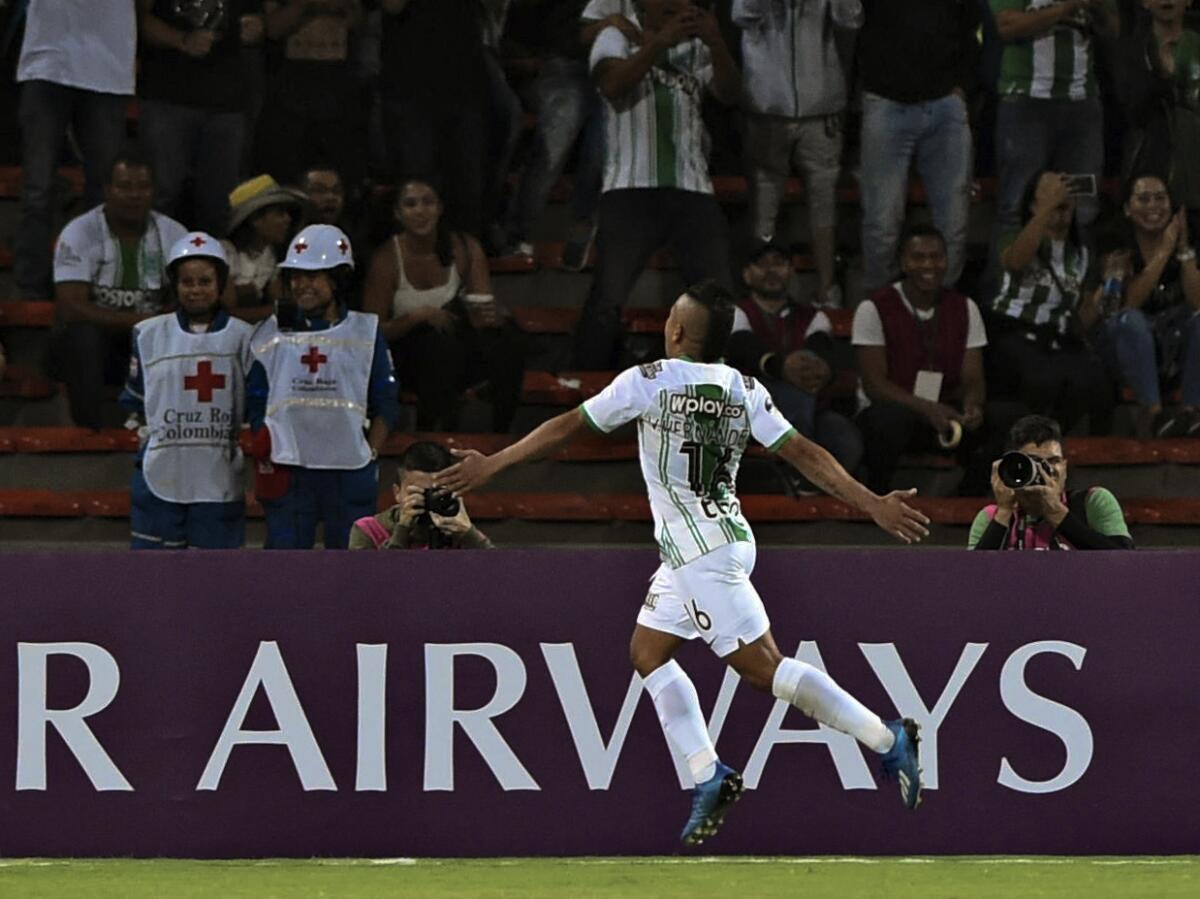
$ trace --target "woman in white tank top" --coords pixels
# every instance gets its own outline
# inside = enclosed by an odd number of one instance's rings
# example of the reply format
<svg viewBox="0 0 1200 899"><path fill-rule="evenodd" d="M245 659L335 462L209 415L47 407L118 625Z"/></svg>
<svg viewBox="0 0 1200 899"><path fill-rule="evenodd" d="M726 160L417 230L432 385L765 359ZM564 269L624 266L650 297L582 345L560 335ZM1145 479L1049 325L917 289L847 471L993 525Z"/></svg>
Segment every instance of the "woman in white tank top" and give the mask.
<svg viewBox="0 0 1200 899"><path fill-rule="evenodd" d="M383 334L390 346L403 389L417 390L417 430L456 430L462 391L486 381L493 406L493 430L508 431L518 402L523 372L523 352L520 336L504 311L493 302L466 303L463 296L492 296L488 262L478 241L472 236L452 231L444 218L440 194L431 179L409 178L399 184L394 212L399 231L373 254L364 290L364 311L378 314Z"/></svg>

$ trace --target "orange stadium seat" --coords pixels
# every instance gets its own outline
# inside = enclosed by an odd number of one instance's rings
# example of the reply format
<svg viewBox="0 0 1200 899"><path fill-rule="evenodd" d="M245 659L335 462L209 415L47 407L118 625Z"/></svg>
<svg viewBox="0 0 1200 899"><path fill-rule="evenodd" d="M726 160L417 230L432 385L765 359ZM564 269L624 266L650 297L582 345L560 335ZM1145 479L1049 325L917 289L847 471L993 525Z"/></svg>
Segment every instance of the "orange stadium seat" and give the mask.
<svg viewBox="0 0 1200 899"><path fill-rule="evenodd" d="M0 380L0 398L45 399L54 395L56 391L56 385L49 378L20 366L9 365L2 380Z"/></svg>
<svg viewBox="0 0 1200 899"><path fill-rule="evenodd" d="M55 312L54 302L50 300L6 300L0 302L0 327L48 328L53 324Z"/></svg>

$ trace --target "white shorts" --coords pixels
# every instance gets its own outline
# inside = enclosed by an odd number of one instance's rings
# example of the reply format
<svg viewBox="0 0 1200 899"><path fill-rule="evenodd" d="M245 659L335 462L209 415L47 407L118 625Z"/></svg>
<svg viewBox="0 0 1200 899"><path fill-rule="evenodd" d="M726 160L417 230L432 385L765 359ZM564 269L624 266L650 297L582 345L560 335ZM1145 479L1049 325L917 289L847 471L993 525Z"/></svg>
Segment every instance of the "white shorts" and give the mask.
<svg viewBox="0 0 1200 899"><path fill-rule="evenodd" d="M652 578L648 594L636 622L648 628L687 639L702 638L718 657L723 657L756 640L768 631L770 623L761 599L750 580L756 558L756 545L746 542L735 542L717 548L674 570L662 564Z"/></svg>

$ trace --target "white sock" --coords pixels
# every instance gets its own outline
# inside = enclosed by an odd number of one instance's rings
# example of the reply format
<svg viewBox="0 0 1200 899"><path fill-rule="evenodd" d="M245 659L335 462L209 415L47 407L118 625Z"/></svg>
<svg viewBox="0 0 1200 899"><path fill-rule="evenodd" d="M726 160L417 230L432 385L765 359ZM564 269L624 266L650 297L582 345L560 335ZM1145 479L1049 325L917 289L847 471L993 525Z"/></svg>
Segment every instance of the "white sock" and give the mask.
<svg viewBox="0 0 1200 899"><path fill-rule="evenodd" d="M693 684L676 661L671 660L644 678L644 685L652 700L664 730L686 759L695 782L703 783L715 775L716 752L705 723L698 696Z"/></svg>
<svg viewBox="0 0 1200 899"><path fill-rule="evenodd" d="M808 664L792 658L784 658L778 666L772 684L772 695L793 705L809 717L852 736L878 753L886 753L894 744L894 737L879 718L843 689L824 672Z"/></svg>

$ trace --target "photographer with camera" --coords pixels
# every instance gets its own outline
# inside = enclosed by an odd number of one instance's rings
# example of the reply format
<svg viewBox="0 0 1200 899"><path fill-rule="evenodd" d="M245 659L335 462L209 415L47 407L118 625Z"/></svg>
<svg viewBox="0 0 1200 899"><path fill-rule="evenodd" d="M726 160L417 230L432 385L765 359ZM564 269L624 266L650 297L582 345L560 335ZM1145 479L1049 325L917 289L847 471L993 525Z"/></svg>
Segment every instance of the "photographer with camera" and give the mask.
<svg viewBox="0 0 1200 899"><path fill-rule="evenodd" d="M403 455L392 492L397 503L378 515L360 518L350 531L349 549L493 549L493 544L470 520L464 503L446 490L435 487L433 474L454 465L455 459L444 446L430 442L418 442L411 445Z"/></svg>
<svg viewBox="0 0 1200 899"><path fill-rule="evenodd" d="M968 540L969 549L1065 550L1133 549L1134 545L1118 501L1109 490L1099 487L1076 491L1066 491L1067 467L1060 428L1053 419L1031 414L1017 421L1008 435L1008 451L993 464L992 484L996 502L980 511L973 522Z"/></svg>

